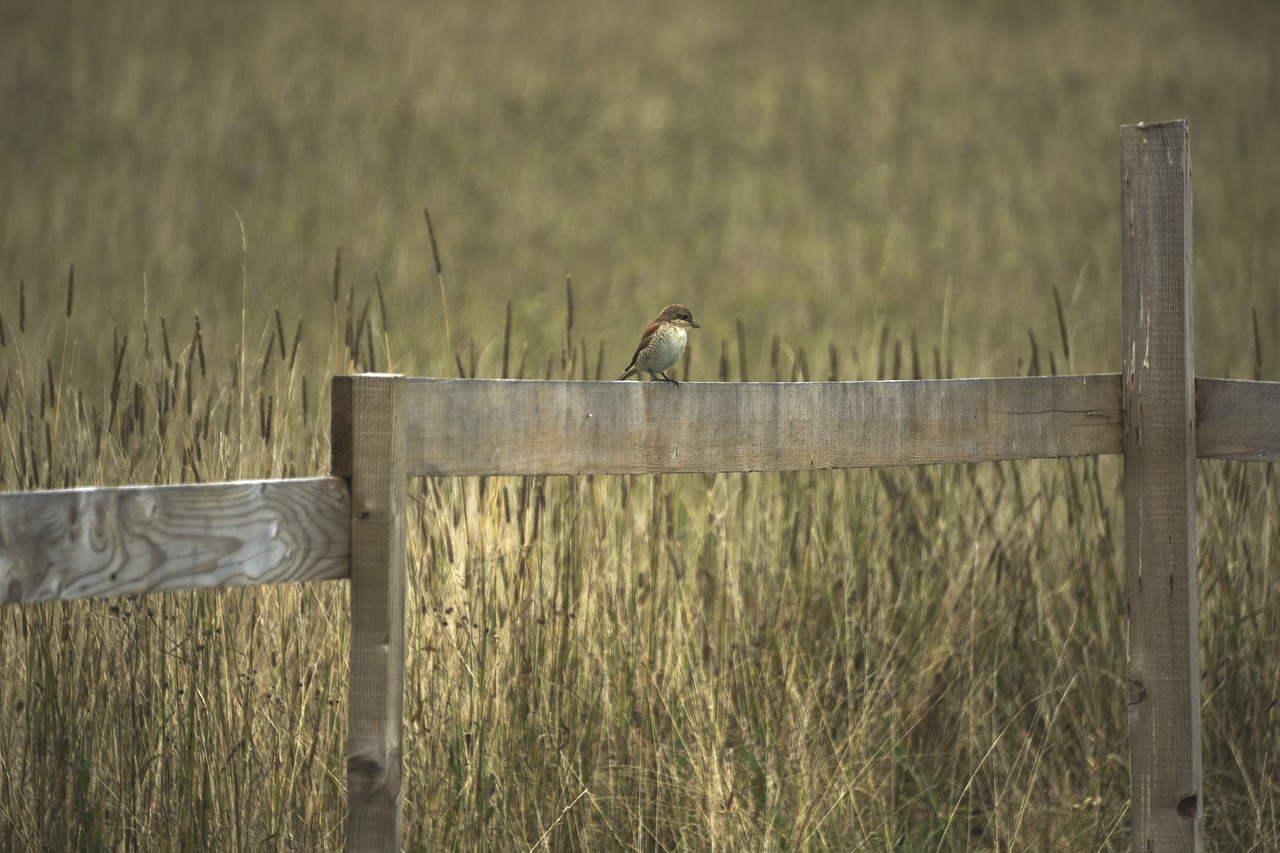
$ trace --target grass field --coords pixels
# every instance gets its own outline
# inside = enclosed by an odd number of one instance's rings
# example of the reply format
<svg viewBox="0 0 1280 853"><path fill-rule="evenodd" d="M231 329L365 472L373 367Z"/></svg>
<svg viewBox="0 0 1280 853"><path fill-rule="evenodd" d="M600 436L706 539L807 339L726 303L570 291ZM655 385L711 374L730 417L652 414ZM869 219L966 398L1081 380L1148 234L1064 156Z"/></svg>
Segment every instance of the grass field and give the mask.
<svg viewBox="0 0 1280 853"><path fill-rule="evenodd" d="M346 371L613 378L625 364L641 327L666 301L686 301L701 324L686 370L697 381L1117 371L1119 364L1119 124L1188 116L1195 169L1195 329L1202 373L1277 379L1280 317L1280 15L1268 3L1092 4L763 3L345 4L321 0L304 10L245 3L166 8L133 2L0 10L0 490L310 475L326 471L328 377ZM427 481L412 486L405 753L405 847L414 850L1127 850L1128 788L1120 463L1106 460L771 475ZM0 623L0 848L11 850L338 850L345 802L346 589L330 584L4 608ZM1204 463L1198 469L1206 834L1209 850L1280 850L1280 499L1270 467ZM429 206L445 269L437 278L422 209Z"/></svg>

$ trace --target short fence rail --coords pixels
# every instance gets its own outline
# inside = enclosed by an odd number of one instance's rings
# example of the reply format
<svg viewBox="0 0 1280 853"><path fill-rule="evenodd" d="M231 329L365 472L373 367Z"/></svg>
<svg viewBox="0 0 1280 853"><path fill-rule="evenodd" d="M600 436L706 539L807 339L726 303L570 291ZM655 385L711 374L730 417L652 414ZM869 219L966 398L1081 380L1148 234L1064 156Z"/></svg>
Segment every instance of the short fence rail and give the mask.
<svg viewBox="0 0 1280 853"><path fill-rule="evenodd" d="M332 384L332 477L184 486L85 489L0 495L0 588L7 603L344 578L350 582L351 615L347 850L398 851L400 833L407 479L432 476L778 471L1122 455L1129 632L1128 674L1133 847L1144 850L1200 850L1202 824L1194 475L1196 458L1280 462L1280 383L1195 378L1191 330L1191 187L1188 124L1179 121L1122 128L1123 355L1120 373L1082 376L824 383L686 383L676 388L660 384L501 380L447 380L384 375L339 376Z"/></svg>

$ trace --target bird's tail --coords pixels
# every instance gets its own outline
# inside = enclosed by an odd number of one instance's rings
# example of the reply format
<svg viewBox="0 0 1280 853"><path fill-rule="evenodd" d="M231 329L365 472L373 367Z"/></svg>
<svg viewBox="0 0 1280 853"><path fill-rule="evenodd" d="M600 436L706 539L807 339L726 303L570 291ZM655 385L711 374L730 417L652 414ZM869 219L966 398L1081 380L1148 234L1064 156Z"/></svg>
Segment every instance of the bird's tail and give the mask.
<svg viewBox="0 0 1280 853"><path fill-rule="evenodd" d="M639 357L641 350L638 348L624 372L617 381L622 381L627 379L638 372L637 361Z"/></svg>

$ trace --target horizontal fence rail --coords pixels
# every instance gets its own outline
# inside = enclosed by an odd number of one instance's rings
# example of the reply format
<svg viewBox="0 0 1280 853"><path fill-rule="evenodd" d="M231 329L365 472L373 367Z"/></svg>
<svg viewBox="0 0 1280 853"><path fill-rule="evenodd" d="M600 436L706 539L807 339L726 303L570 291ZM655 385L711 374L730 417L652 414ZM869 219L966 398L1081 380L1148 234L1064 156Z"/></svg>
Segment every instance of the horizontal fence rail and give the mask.
<svg viewBox="0 0 1280 853"><path fill-rule="evenodd" d="M1016 378L808 383L636 383L564 381L404 379L408 476L567 474L623 474L800 470L969 462L1120 453L1119 375L1108 375ZM351 448L337 427L350 396L350 377L336 377L333 384L335 417L333 473L349 472Z"/></svg>
<svg viewBox="0 0 1280 853"><path fill-rule="evenodd" d="M349 499L346 483L338 477L193 485L78 489L0 495L0 589L5 603L104 597L167 591L348 578L350 570Z"/></svg>
<svg viewBox="0 0 1280 853"><path fill-rule="evenodd" d="M1120 374L1012 378L809 383L659 383L405 378L407 476L579 474L763 471L913 465L1121 454ZM1197 456L1211 459L1280 460L1280 383L1202 379L1197 380ZM348 477L351 469L350 404L352 376L334 378L333 473Z"/></svg>
<svg viewBox="0 0 1280 853"><path fill-rule="evenodd" d="M1195 385L1196 415L1196 455L1200 458L1230 460L1280 462L1280 382L1215 379L1197 379Z"/></svg>

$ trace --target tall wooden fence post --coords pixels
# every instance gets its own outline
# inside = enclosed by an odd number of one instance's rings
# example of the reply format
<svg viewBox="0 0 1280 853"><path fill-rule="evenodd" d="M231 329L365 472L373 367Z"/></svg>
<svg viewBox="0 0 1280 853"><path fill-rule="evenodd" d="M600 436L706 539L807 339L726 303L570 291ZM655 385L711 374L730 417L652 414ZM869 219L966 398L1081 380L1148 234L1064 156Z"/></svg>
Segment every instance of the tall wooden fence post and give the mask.
<svg viewBox="0 0 1280 853"><path fill-rule="evenodd" d="M350 607L351 611L347 851L396 851L400 849L404 656L404 605L406 562L405 515L407 499L403 376L363 375L333 379L333 474L351 478L351 554Z"/></svg>
<svg viewBox="0 0 1280 853"><path fill-rule="evenodd" d="M1185 121L1122 127L1122 392L1125 546L1129 634L1128 658L1130 758L1132 792L1131 841L1133 851L1196 851L1201 850L1202 792L1195 510L1195 418L1191 288L1192 208L1189 132Z"/></svg>

